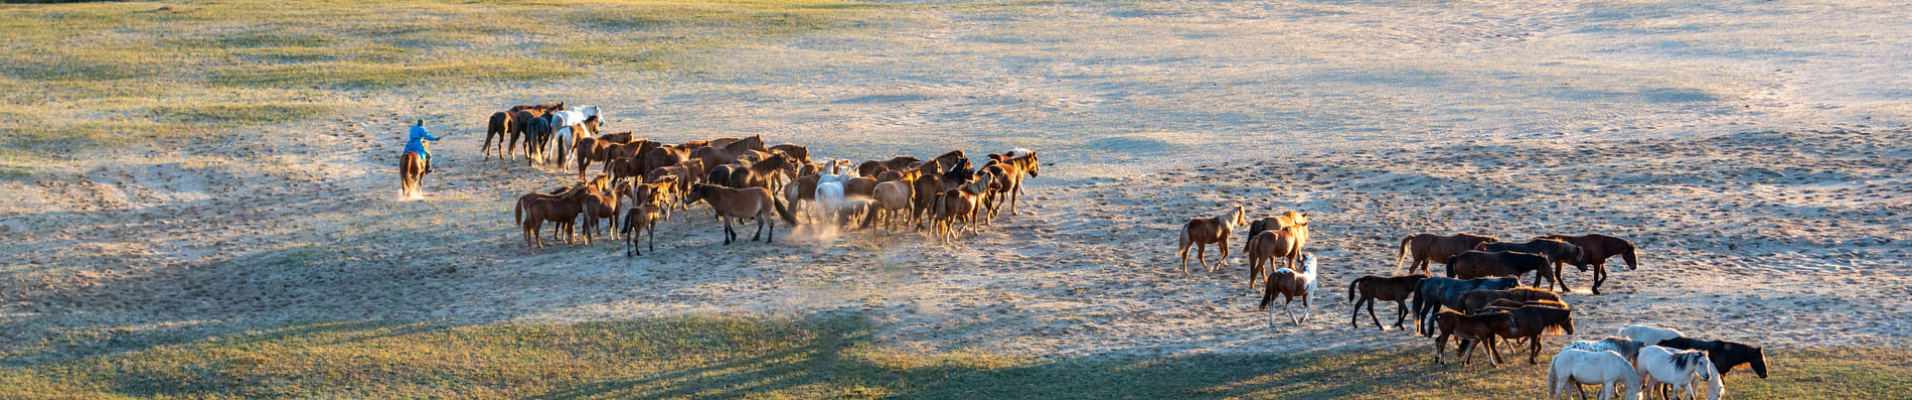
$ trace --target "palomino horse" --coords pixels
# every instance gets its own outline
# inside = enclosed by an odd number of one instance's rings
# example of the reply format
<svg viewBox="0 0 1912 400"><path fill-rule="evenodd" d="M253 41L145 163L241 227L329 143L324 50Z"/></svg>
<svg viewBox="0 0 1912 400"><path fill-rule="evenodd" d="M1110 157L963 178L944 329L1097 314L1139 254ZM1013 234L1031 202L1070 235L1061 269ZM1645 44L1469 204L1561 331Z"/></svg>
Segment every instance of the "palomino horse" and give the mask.
<svg viewBox="0 0 1912 400"><path fill-rule="evenodd" d="M789 212L783 201L771 195L767 189L759 188L729 188L705 184L693 185L686 199L689 204L702 201L710 205L718 218L723 224L726 246L736 240L737 234L731 225L730 219L752 218L756 220L758 228L751 241L755 241L762 237L767 223L771 232L765 243L774 242L774 217L779 216L792 226L796 224L793 214Z"/></svg>
<svg viewBox="0 0 1912 400"><path fill-rule="evenodd" d="M1177 253L1181 258L1183 273L1187 273L1187 258L1191 244L1195 246L1198 261L1212 273L1226 262L1229 252L1227 241L1235 228L1246 224L1244 207L1236 205L1232 212L1214 218L1194 218L1187 222L1179 237L1179 247ZM1216 244L1221 252L1221 259L1211 268L1205 259L1205 247L1210 244Z"/></svg>
<svg viewBox="0 0 1912 400"><path fill-rule="evenodd" d="M417 199L422 198L422 180L425 174L422 158L415 152L405 152L401 157L400 163L401 191L401 196Z"/></svg>
<svg viewBox="0 0 1912 400"><path fill-rule="evenodd" d="M1401 262L1408 261L1411 254L1413 262L1408 272L1432 273L1429 270L1431 262L1444 262L1455 255L1475 249L1479 244L1500 241L1494 237L1461 233L1450 236L1444 236L1427 233L1421 233L1405 237L1401 242L1397 264L1397 272L1400 267Z"/></svg>

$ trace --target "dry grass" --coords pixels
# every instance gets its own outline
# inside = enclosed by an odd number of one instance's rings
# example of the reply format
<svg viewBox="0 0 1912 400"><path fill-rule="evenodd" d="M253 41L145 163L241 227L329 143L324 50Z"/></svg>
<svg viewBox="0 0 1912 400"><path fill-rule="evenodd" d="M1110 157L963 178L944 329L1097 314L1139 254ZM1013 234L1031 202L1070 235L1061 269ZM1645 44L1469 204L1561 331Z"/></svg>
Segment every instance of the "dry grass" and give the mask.
<svg viewBox="0 0 1912 400"><path fill-rule="evenodd" d="M1299 399L1532 398L1541 397L1544 366L1434 366L1425 347L1358 353L1247 356L1129 357L1041 362L1027 357L957 351L928 354L895 352L871 343L872 325L861 318L843 316L800 319L741 317L685 317L558 325L524 324L464 326L362 322L312 323L226 336L153 344L123 337L123 352L27 363L0 371L0 383L20 399L91 398L622 398L689 397L810 398L1276 398ZM1912 353L1903 349L1841 348L1773 352L1773 378L1763 381L1743 372L1728 376L1729 395L1738 399L1903 398L1912 394Z"/></svg>

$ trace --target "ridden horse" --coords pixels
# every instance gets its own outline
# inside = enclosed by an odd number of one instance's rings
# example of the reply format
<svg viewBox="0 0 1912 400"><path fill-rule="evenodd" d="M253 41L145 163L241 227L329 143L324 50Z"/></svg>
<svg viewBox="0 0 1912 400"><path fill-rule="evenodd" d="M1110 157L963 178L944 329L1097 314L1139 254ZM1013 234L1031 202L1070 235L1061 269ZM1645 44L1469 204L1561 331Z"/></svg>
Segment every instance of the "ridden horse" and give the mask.
<svg viewBox="0 0 1912 400"><path fill-rule="evenodd" d="M1660 346L1648 346L1639 352L1636 364L1645 379L1645 389L1650 392L1659 390L1664 398L1669 398L1667 390L1684 398L1693 395L1694 383L1699 382L1715 384L1711 387L1723 390L1723 386L1717 385L1719 376L1708 360L1706 352L1695 350L1677 350ZM1713 395L1714 400L1719 396Z"/></svg>
<svg viewBox="0 0 1912 400"><path fill-rule="evenodd" d="M1519 277L1530 271L1535 271L1536 275L1532 286L1539 287L1542 278L1557 281L1557 277L1551 275L1550 264L1545 256L1526 253L1468 251L1447 259L1447 277L1459 279L1468 279L1484 277L1507 276Z"/></svg>
<svg viewBox="0 0 1912 400"><path fill-rule="evenodd" d="M401 155L399 166L401 181L401 196L417 199L422 197L422 179L426 173L421 157L415 152L406 152Z"/></svg>
<svg viewBox="0 0 1912 400"><path fill-rule="evenodd" d="M1682 337L1685 335L1676 330L1653 327L1641 325L1630 325L1619 330L1619 336L1644 343L1648 345L1658 345L1665 340Z"/></svg>
<svg viewBox="0 0 1912 400"><path fill-rule="evenodd" d="M1620 385L1623 400L1635 400L1640 398L1642 392L1641 377L1635 367L1619 354L1614 352L1595 352L1579 350L1564 350L1552 358L1547 376L1547 383L1550 393L1550 400L1558 400L1571 383L1593 384L1597 383L1601 385L1600 400L1611 400L1613 391L1613 386L1616 382Z"/></svg>
<svg viewBox="0 0 1912 400"><path fill-rule="evenodd" d="M1354 302L1354 311L1351 320L1352 326L1358 328L1358 316L1363 303L1366 303L1368 311L1377 328L1386 331L1387 327L1379 321L1373 309L1375 301L1392 301L1396 303L1398 312L1395 328L1401 328L1409 313L1409 308L1406 302L1413 294L1418 283L1429 276L1422 274L1388 277L1367 275L1350 282L1348 298Z"/></svg>
<svg viewBox="0 0 1912 400"><path fill-rule="evenodd" d="M486 136L481 148L482 156L488 161L493 151L494 137L497 144L496 154L500 159L504 159L506 154L504 148L506 136L510 131L513 122L512 117L513 111L500 111L491 115L488 120Z"/></svg>
<svg viewBox="0 0 1912 400"><path fill-rule="evenodd" d="M1248 286L1252 289L1256 280L1264 270L1264 266L1271 268L1277 257L1285 261L1283 269L1291 269L1301 256L1299 249L1299 240L1294 234L1286 230L1266 231L1249 237L1245 246L1243 256L1249 260L1249 276L1247 282Z"/></svg>
<svg viewBox="0 0 1912 400"><path fill-rule="evenodd" d="M1546 256L1552 268L1554 278L1560 278L1563 264L1572 264L1584 272L1587 268L1587 263L1584 251L1579 247L1561 240L1547 239L1535 239L1524 243L1499 242L1483 243L1473 250L1488 252L1515 252L1535 254ZM1553 282L1561 287L1563 292L1571 293L1572 289L1562 281L1557 279ZM1552 284L1546 289L1552 289Z"/></svg>
<svg viewBox="0 0 1912 400"><path fill-rule="evenodd" d="M1409 260L1411 255L1413 262L1409 268L1409 272L1431 273L1430 268L1432 262L1444 262L1453 256L1476 248L1479 244L1500 241L1494 237L1461 233L1450 236L1444 236L1427 233L1420 233L1405 237L1400 244L1397 265L1397 272L1402 262Z"/></svg>
<svg viewBox="0 0 1912 400"><path fill-rule="evenodd" d="M1259 304L1259 309L1269 310L1269 321L1271 328L1276 325L1273 311L1269 306L1278 294L1284 297L1284 310L1293 322L1298 325L1311 314L1313 293L1318 284L1318 273L1316 258L1311 253L1302 255L1301 263L1303 270L1298 272L1288 268L1281 268L1270 273L1264 295ZM1298 319L1289 307L1295 297L1300 297L1303 302L1304 311Z"/></svg>
<svg viewBox="0 0 1912 400"><path fill-rule="evenodd" d="M1450 278L1430 277L1417 283L1413 299L1413 312L1417 322L1417 331L1426 336L1432 336L1433 323L1430 319L1436 310L1443 306L1456 310L1462 310L1459 301L1461 296L1468 291L1480 289L1506 289L1518 286L1518 279L1508 277L1485 279L1459 280Z"/></svg>
<svg viewBox="0 0 1912 400"><path fill-rule="evenodd" d="M1714 363L1717 370L1721 376L1729 374L1732 369L1741 364L1749 364L1759 378L1764 379L1768 377L1763 351L1761 347L1741 343L1725 341L1706 341L1683 337L1664 340L1658 344L1661 346L1680 349L1706 351L1710 360Z"/></svg>
<svg viewBox="0 0 1912 400"><path fill-rule="evenodd" d="M794 217L788 210L783 201L771 195L767 189L759 188L729 188L705 184L693 185L686 198L687 204L702 201L710 205L714 213L723 225L725 236L724 244L728 245L737 239L737 234L731 225L731 219L753 218L757 223L757 230L752 239L753 242L762 237L767 223L770 231L769 238L764 238L765 244L774 242L774 218L779 216L792 226L796 224Z"/></svg>
<svg viewBox="0 0 1912 400"><path fill-rule="evenodd" d="M1489 313L1469 315L1450 310L1444 310L1431 317L1437 321L1439 334L1435 339L1437 364L1445 365L1445 345L1450 337L1456 338L1462 366L1467 365L1475 345L1485 345L1491 366L1497 367L1500 362L1494 339L1497 332L1505 328L1509 316L1505 313Z"/></svg>
<svg viewBox="0 0 1912 400"><path fill-rule="evenodd" d="M1212 273L1225 262L1229 254L1227 241L1234 229L1245 224L1245 209L1237 204L1231 212L1214 218L1193 218L1186 223L1179 236L1179 247L1177 253L1181 258L1183 272L1187 274L1187 257L1191 245L1195 246L1198 261ZM1216 244L1221 252L1221 259L1211 268L1205 260L1205 247L1210 244Z"/></svg>
<svg viewBox="0 0 1912 400"><path fill-rule="evenodd" d="M1637 270L1636 248L1628 241L1614 237L1596 234L1590 234L1579 236L1573 236L1556 234L1540 237L1536 239L1552 239L1561 240L1576 245L1584 251L1586 261L1592 268L1595 275L1594 282L1591 289L1593 294L1599 295L1598 287L1606 280L1607 274L1604 264L1607 259L1616 255L1622 257L1629 270Z"/></svg>

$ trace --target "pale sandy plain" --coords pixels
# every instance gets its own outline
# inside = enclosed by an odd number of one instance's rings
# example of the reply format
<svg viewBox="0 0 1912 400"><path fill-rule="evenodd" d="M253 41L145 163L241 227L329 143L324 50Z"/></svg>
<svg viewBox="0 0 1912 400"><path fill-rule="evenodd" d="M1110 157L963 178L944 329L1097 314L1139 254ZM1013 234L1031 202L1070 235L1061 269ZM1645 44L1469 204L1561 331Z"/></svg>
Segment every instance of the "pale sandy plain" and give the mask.
<svg viewBox="0 0 1912 400"><path fill-rule="evenodd" d="M1005 351L1047 357L1141 354L1242 353L1421 346L1426 342L1397 331L1349 330L1345 287L1351 278L1394 271L1393 246L1406 233L1468 231L1515 239L1550 233L1600 232L1631 239L1643 247L1640 270L1614 268L1605 295L1587 296L1588 273L1569 273L1582 340L1637 322L1675 328L1700 336L1779 346L1904 345L1912 335L1908 216L1912 211L1912 8L1888 1L1167 1L1036 3L1007 7L907 10L859 26L716 50L688 69L446 91L394 90L327 102L357 105L351 118L328 118L238 133L232 143L108 150L0 183L1 346L52 341L105 348L115 334L150 341L185 340L310 321L561 322L683 315L860 315L875 321L877 344L904 349ZM559 100L605 107L610 127L668 142L763 133L771 142L802 142L822 157L865 159L966 149L977 155L1026 146L1048 163L1030 185L1022 212L947 247L910 234L855 232L831 238L779 232L780 243L721 246L703 205L662 226L658 252L628 260L614 244L526 249L510 219L509 203L520 193L560 186L571 174L478 158L482 116L505 105ZM1174 263L1174 229L1192 216L1213 216L1235 203L1260 216L1292 208L1312 213L1324 283L1313 320L1268 328L1237 256L1219 273L1181 274ZM436 145L445 171L429 177L424 201L399 201L392 166L404 125L417 116L447 139Z"/></svg>

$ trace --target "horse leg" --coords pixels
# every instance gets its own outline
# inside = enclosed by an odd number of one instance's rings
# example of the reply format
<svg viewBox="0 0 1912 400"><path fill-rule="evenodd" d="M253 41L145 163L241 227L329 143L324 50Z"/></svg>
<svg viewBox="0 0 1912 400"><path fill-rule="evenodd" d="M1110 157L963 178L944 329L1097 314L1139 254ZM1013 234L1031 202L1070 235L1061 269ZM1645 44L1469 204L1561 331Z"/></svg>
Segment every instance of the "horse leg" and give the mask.
<svg viewBox="0 0 1912 400"><path fill-rule="evenodd" d="M1600 294L1598 288L1603 284L1607 277L1606 271L1603 264L1601 265L1594 265L1595 271L1594 283L1591 288L1592 294L1596 295Z"/></svg>
<svg viewBox="0 0 1912 400"><path fill-rule="evenodd" d="M1186 242L1180 245L1177 253L1181 260L1182 270L1186 276L1187 272L1188 274L1187 261L1189 250L1189 246Z"/></svg>
<svg viewBox="0 0 1912 400"><path fill-rule="evenodd" d="M1385 332L1387 330L1387 326L1382 324L1379 320L1374 310L1375 303L1378 302L1374 299L1370 298L1367 301L1367 308L1370 315L1371 319L1377 327L1376 328Z"/></svg>
<svg viewBox="0 0 1912 400"><path fill-rule="evenodd" d="M1444 365L1444 352L1445 346L1448 336L1446 335L1442 335L1436 338L1437 365Z"/></svg>
<svg viewBox="0 0 1912 400"><path fill-rule="evenodd" d="M1284 302L1284 311L1290 318L1292 322L1298 325L1300 324L1300 319L1296 317L1292 310L1292 303L1294 299L1292 296L1286 296L1286 300ZM1306 304L1306 299L1304 296L1304 307Z"/></svg>
<svg viewBox="0 0 1912 400"><path fill-rule="evenodd" d="M1530 365L1537 365L1537 358L1541 351L1541 343L1542 339L1541 335L1536 334L1529 338L1530 352L1530 356L1529 361Z"/></svg>
<svg viewBox="0 0 1912 400"><path fill-rule="evenodd" d="M1221 251L1220 257L1215 265L1211 269L1210 273L1214 273L1225 264L1230 254L1230 251L1227 238L1225 237L1217 243L1220 253Z"/></svg>
<svg viewBox="0 0 1912 400"><path fill-rule="evenodd" d="M1205 249L1206 245L1198 243L1195 244L1197 252L1197 258L1203 268L1208 269L1211 273L1215 269L1210 268L1205 258Z"/></svg>
<svg viewBox="0 0 1912 400"><path fill-rule="evenodd" d="M727 219L720 216L719 219L721 224L723 224L723 232L725 240L723 244L727 245L731 244L734 234L730 225L730 221Z"/></svg>
<svg viewBox="0 0 1912 400"><path fill-rule="evenodd" d="M1254 286L1255 280L1259 275L1261 271L1261 260L1251 254L1249 257L1249 264L1248 279L1246 283L1251 290L1254 290Z"/></svg>
<svg viewBox="0 0 1912 400"><path fill-rule="evenodd" d="M1363 302L1369 301L1369 298L1357 298L1355 302L1351 315L1351 328L1355 328L1358 329L1358 318L1361 308Z"/></svg>

